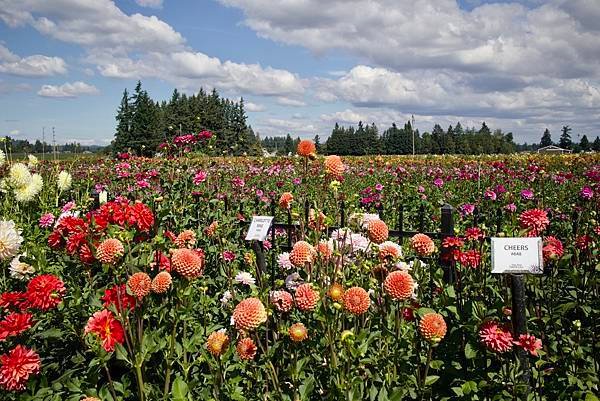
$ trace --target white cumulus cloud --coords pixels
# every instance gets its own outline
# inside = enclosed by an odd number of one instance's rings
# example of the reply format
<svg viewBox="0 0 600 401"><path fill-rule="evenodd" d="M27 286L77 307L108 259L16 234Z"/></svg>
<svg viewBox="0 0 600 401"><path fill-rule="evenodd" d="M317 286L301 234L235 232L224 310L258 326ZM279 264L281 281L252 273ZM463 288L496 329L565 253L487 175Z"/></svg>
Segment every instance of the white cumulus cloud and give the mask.
<svg viewBox="0 0 600 401"><path fill-rule="evenodd" d="M74 98L83 95L91 95L98 94L99 90L94 86L81 81L77 81L72 83L67 82L67 83L60 85L43 85L37 94L42 97L59 98Z"/></svg>

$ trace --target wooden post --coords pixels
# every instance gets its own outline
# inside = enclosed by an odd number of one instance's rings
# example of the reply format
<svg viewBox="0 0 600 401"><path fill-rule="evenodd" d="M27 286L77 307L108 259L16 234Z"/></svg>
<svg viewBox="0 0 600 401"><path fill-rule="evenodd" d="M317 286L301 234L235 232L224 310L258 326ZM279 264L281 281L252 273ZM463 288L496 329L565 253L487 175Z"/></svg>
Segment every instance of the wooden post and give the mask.
<svg viewBox="0 0 600 401"><path fill-rule="evenodd" d="M512 315L513 337L516 341L520 335L528 333L527 332L526 299L524 277L520 274L510 274L512 305ZM523 380L528 387L529 387L531 375L528 356L526 351L518 347L516 351L523 373Z"/></svg>

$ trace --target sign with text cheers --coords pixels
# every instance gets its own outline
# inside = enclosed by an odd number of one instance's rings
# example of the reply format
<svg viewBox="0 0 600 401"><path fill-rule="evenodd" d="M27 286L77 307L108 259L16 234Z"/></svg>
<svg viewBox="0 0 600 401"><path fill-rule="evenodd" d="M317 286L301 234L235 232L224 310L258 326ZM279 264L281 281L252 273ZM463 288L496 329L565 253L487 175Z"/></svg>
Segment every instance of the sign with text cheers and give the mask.
<svg viewBox="0 0 600 401"><path fill-rule="evenodd" d="M274 217L272 216L253 216L253 218L247 233L246 240L252 240L263 241L266 239Z"/></svg>
<svg viewBox="0 0 600 401"><path fill-rule="evenodd" d="M492 266L492 273L518 273L543 274L543 267L542 238L538 237L514 237L510 238L500 237L491 238Z"/></svg>

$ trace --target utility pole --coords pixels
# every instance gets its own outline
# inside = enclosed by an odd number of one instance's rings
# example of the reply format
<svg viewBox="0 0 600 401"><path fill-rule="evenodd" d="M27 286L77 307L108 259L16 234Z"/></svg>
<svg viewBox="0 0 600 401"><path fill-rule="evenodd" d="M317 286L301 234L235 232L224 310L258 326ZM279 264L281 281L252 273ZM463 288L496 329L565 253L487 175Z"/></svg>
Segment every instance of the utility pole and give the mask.
<svg viewBox="0 0 600 401"><path fill-rule="evenodd" d="M52 131L53 145L53 152L54 160L55 162L57 157L56 150L56 146L55 131L55 127L52 127Z"/></svg>
<svg viewBox="0 0 600 401"><path fill-rule="evenodd" d="M413 157L415 154L415 130L414 123L415 125L414 113L411 117L411 123L412 141L412 151Z"/></svg>

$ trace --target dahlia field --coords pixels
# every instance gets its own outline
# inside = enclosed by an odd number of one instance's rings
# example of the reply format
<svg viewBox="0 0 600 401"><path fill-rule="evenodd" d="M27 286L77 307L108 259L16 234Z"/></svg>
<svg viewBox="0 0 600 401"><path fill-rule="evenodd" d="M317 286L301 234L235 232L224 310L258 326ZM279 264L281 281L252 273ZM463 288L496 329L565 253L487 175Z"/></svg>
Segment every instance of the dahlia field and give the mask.
<svg viewBox="0 0 600 401"><path fill-rule="evenodd" d="M598 281L600 244L600 158L599 154L553 155L398 157L346 158L315 155L313 144L302 140L296 156L284 158L207 158L188 151L157 158L119 157L63 161L19 160L0 153L0 400L370 400L598 400L600 302ZM544 274L524 275L526 332L515 331L510 276L491 274L489 237L533 236L543 238ZM263 242L244 240L253 215L274 216L275 224ZM451 211L453 232L442 232L442 207Z"/></svg>

